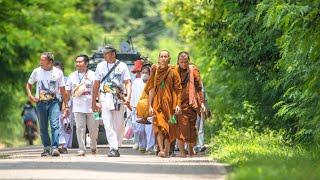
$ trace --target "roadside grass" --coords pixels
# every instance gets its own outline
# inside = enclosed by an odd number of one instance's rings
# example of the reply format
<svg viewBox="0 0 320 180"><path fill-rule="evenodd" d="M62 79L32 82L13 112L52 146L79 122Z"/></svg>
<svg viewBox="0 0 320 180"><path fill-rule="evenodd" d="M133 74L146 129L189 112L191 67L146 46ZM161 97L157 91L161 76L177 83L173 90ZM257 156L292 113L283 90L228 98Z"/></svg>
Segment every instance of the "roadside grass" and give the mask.
<svg viewBox="0 0 320 180"><path fill-rule="evenodd" d="M251 129L241 130L237 130L230 128L225 128L219 132L217 136L213 138L210 148L211 156L221 162L224 162L232 165L233 169L228 178L231 179L305 179L320 179L320 151L319 147L313 147L312 149L308 149L301 146L292 146L286 145L282 138L284 134L268 130L263 133L258 133Z"/></svg>
<svg viewBox="0 0 320 180"><path fill-rule="evenodd" d="M8 159L10 155L4 154L0 154L0 159Z"/></svg>

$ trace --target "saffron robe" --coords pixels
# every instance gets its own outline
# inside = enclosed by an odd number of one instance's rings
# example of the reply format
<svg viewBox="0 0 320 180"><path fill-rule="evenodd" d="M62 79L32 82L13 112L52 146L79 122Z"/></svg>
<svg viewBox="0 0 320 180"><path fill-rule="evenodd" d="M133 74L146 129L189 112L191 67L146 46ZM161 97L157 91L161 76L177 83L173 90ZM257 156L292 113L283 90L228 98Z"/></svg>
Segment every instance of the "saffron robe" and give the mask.
<svg viewBox="0 0 320 180"><path fill-rule="evenodd" d="M155 93L152 105L155 115L153 123L154 134L160 133L159 132L169 137L170 142L176 139L176 124L169 123L169 120L174 114L176 106L180 106L180 99L182 89L181 85L181 81L177 70L169 65L168 67L162 68L156 65L152 65L150 77L146 85L145 92L149 95L149 91L153 88L155 89Z"/></svg>

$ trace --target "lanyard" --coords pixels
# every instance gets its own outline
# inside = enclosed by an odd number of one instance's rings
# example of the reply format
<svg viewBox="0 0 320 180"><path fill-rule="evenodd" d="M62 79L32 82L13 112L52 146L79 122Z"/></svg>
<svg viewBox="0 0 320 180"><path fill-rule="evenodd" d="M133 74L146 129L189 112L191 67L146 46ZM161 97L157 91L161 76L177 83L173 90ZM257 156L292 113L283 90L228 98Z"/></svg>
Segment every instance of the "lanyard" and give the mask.
<svg viewBox="0 0 320 180"><path fill-rule="evenodd" d="M87 69L85 73L82 77L82 78L80 78L80 74L78 70L77 74L78 72L77 76L78 74L79 84L83 81L81 80L86 76L87 72Z"/></svg>

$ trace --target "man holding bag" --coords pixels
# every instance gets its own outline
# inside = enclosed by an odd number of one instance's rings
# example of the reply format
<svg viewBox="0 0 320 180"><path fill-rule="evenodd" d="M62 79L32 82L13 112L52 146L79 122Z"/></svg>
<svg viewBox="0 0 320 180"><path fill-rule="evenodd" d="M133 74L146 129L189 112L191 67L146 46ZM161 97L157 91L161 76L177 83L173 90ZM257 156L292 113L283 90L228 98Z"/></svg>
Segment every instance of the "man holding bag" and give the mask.
<svg viewBox="0 0 320 180"><path fill-rule="evenodd" d="M92 99L96 99L100 90L100 95L99 100L101 103L101 107L97 107L95 102L92 102L92 107L94 111L101 111L107 139L109 143L110 149L108 153L108 157L119 157L120 155L118 149L121 145L124 133L125 126L124 125L124 105L129 105L131 94L131 79L129 70L126 64L116 59L116 50L112 45L108 45L103 48L103 53L105 61L99 63L96 68ZM126 92L127 96L122 98Z"/></svg>
<svg viewBox="0 0 320 180"><path fill-rule="evenodd" d="M92 97L92 91L93 83L95 75L93 71L92 71L87 68L89 62L89 58L86 54L77 56L75 61L77 70L70 74L67 84L67 88L68 94L72 96L73 100L73 105L72 109L74 114L75 119L76 127L77 138L79 146L78 156L84 156L86 150L85 146L85 142L86 126L88 126L89 133L91 140L90 146L92 154L96 154L97 150L96 150L98 130L98 123L94 120L93 116L92 105Z"/></svg>

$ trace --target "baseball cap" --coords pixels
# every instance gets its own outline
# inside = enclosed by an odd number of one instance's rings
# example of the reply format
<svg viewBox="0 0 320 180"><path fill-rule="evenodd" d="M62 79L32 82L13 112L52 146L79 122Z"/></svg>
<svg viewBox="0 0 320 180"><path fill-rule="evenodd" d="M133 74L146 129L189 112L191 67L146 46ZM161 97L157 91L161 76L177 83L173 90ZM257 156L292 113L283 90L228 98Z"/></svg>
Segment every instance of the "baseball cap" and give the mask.
<svg viewBox="0 0 320 180"><path fill-rule="evenodd" d="M130 71L133 73L135 73L141 71L144 64L144 61L140 59L138 61L137 59L134 63L134 68Z"/></svg>
<svg viewBox="0 0 320 180"><path fill-rule="evenodd" d="M111 45L106 45L103 49L103 53L114 52L116 52L116 49Z"/></svg>

